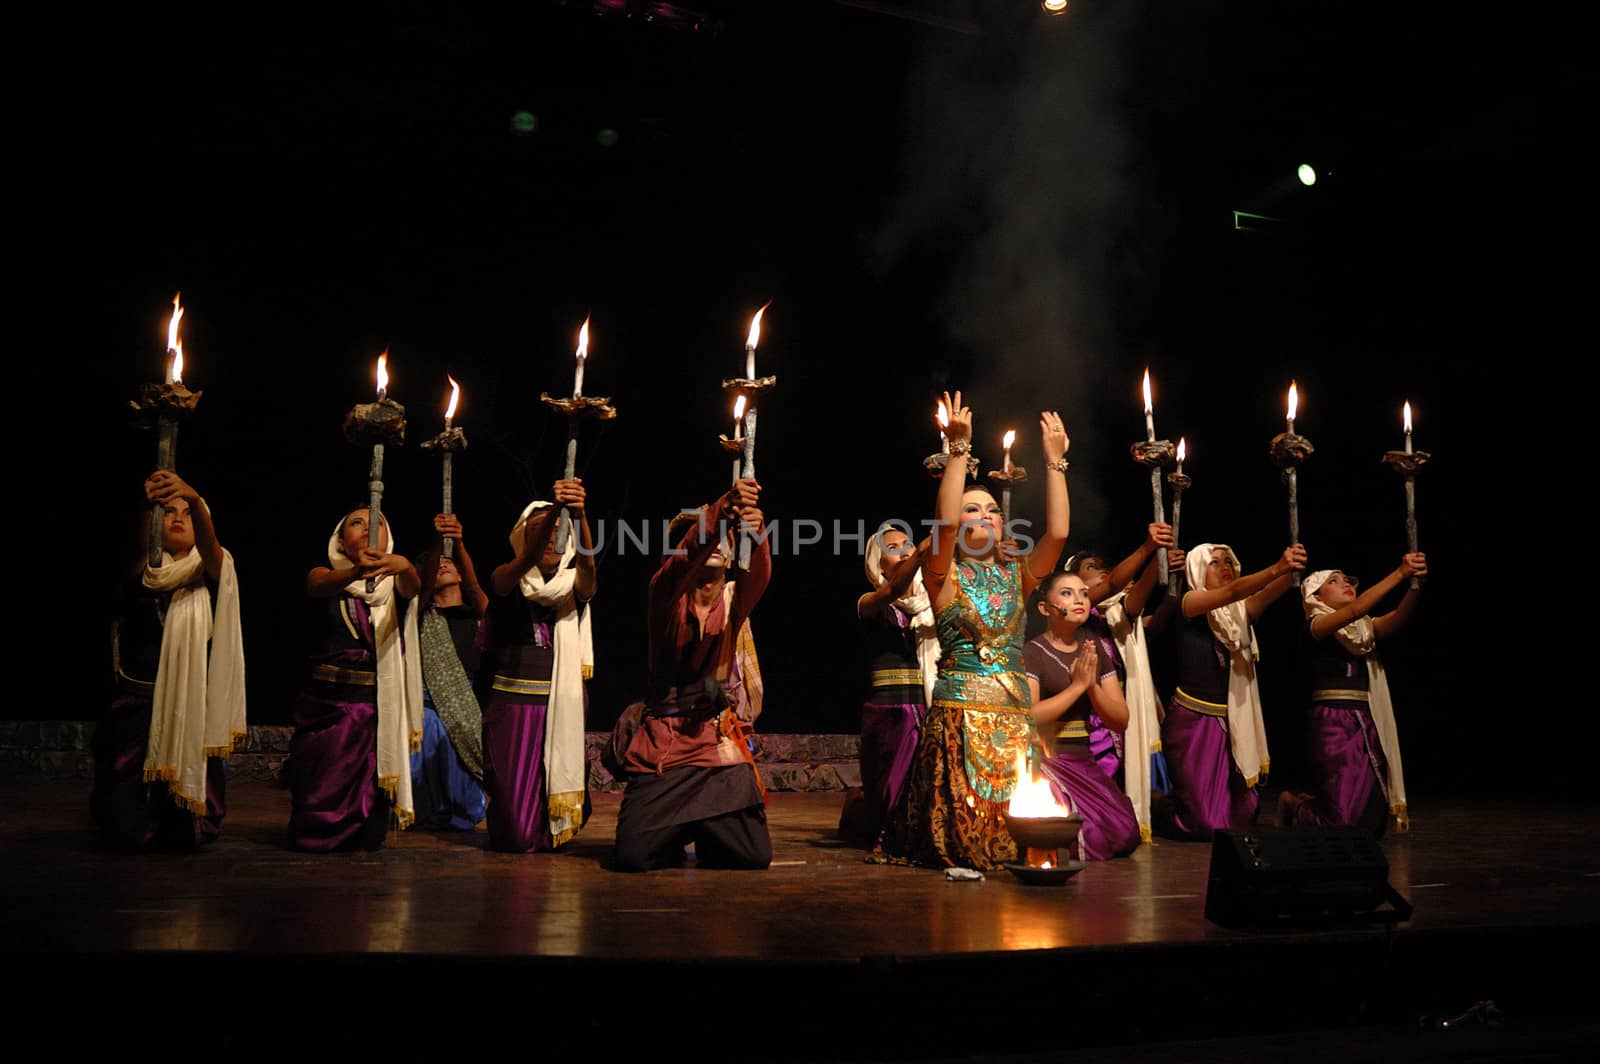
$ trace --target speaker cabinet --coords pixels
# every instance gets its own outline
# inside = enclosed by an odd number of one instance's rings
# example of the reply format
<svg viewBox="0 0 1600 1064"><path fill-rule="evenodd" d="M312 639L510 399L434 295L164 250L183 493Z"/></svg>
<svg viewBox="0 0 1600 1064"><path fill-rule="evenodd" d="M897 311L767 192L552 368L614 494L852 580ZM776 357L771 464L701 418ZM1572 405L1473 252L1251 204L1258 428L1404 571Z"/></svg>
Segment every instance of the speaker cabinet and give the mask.
<svg viewBox="0 0 1600 1064"><path fill-rule="evenodd" d="M1411 907L1388 883L1388 863L1376 840L1365 829L1354 827L1293 830L1264 828L1218 831L1213 840L1205 908L1205 918L1224 927L1395 922L1410 918ZM1388 901L1392 909L1379 908Z"/></svg>

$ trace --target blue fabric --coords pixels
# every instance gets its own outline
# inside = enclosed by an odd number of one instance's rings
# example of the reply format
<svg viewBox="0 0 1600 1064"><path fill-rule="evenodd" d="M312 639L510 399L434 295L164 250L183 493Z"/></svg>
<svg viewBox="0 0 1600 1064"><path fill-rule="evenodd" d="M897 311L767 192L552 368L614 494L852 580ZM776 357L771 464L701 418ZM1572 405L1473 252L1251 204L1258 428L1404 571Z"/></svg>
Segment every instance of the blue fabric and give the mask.
<svg viewBox="0 0 1600 1064"><path fill-rule="evenodd" d="M483 791L463 765L457 755L442 721L432 706L425 706L421 752L411 754L411 773L417 826L424 828L470 830L486 815L486 799Z"/></svg>
<svg viewBox="0 0 1600 1064"><path fill-rule="evenodd" d="M1169 793L1173 788L1165 759L1161 751L1155 751L1150 756L1150 787L1153 792L1161 794Z"/></svg>

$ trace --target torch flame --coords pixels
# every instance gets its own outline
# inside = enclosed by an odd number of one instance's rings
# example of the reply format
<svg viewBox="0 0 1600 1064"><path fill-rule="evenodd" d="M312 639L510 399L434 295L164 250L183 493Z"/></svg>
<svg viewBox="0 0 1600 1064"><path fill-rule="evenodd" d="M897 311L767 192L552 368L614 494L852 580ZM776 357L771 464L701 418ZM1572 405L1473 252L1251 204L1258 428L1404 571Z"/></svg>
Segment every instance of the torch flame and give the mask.
<svg viewBox="0 0 1600 1064"><path fill-rule="evenodd" d="M1144 412L1148 414L1152 413L1153 409L1150 375L1148 368L1144 372L1142 385L1144 404Z"/></svg>
<svg viewBox="0 0 1600 1064"><path fill-rule="evenodd" d="M178 338L179 324L184 312L179 299L181 293L175 293L173 301L173 313L169 323L167 350L176 350L178 345Z"/></svg>
<svg viewBox="0 0 1600 1064"><path fill-rule="evenodd" d="M1409 435L1412 431L1412 413L1409 401L1406 401L1403 406L1404 432Z"/></svg>
<svg viewBox="0 0 1600 1064"><path fill-rule="evenodd" d="M942 400L938 402L936 416L941 426L949 426L949 416L944 402Z"/></svg>
<svg viewBox="0 0 1600 1064"><path fill-rule="evenodd" d="M1291 381L1288 393L1287 415L1289 421L1296 420L1298 407L1298 394L1295 382Z"/></svg>
<svg viewBox="0 0 1600 1064"><path fill-rule="evenodd" d="M389 381L387 367L387 349L378 357L376 373L377 387L380 396L387 392Z"/></svg>
<svg viewBox="0 0 1600 1064"><path fill-rule="evenodd" d="M1014 442L1016 435L1015 430L1008 430L1003 437L1003 448L1010 449Z"/></svg>
<svg viewBox="0 0 1600 1064"><path fill-rule="evenodd" d="M1184 462L1186 458L1186 439L1181 436L1177 448L1176 456L1178 463Z"/></svg>
<svg viewBox="0 0 1600 1064"><path fill-rule="evenodd" d="M447 374L447 378L451 387L451 393L445 414L445 419L447 423L454 418L457 407L459 396L459 385L452 377Z"/></svg>
<svg viewBox="0 0 1600 1064"><path fill-rule="evenodd" d="M756 312L752 320L746 344L746 349L754 349L758 344L760 333L760 322L765 309L770 306L770 302Z"/></svg>
<svg viewBox="0 0 1600 1064"><path fill-rule="evenodd" d="M1015 763L1017 785L1011 797L1007 812L1009 816L1027 818L1066 817L1071 816L1071 811L1058 802L1048 780L1031 776L1024 753L1018 751Z"/></svg>
<svg viewBox="0 0 1600 1064"><path fill-rule="evenodd" d="M589 341L589 318L587 315L585 321L580 329L576 357L581 360L586 360Z"/></svg>
<svg viewBox="0 0 1600 1064"><path fill-rule="evenodd" d="M741 394L736 399L733 411L733 417L735 421L741 419L746 407L746 397Z"/></svg>
<svg viewBox="0 0 1600 1064"><path fill-rule="evenodd" d="M183 360L183 354L181 341L177 341L173 349L172 375L174 384L182 384Z"/></svg>

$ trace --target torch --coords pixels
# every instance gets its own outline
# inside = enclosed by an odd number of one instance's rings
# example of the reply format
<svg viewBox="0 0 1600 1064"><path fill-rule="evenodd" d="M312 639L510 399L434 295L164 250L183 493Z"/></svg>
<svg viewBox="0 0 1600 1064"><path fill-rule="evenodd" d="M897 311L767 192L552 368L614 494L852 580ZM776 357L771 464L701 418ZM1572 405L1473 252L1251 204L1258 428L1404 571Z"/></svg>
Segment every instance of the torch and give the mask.
<svg viewBox="0 0 1600 1064"><path fill-rule="evenodd" d="M570 479L575 475L580 419L587 418L598 420L611 420L617 415L609 397L586 397L582 393L585 366L588 355L589 335L589 320L587 316L578 335L573 392L571 398L553 398L547 393L541 393L541 401L564 414L568 420L568 436L565 461L565 478ZM564 554L572 520L563 506L560 513L555 547L558 554Z"/></svg>
<svg viewBox="0 0 1600 1064"><path fill-rule="evenodd" d="M455 453L466 450L467 442L463 430L453 424L460 393L459 384L447 375L451 388L451 394L446 409L443 431L433 438L422 443L421 447L427 451L437 450L441 453L442 473L442 513L453 514L453 457ZM452 558L454 539L445 537L443 544L443 557Z"/></svg>
<svg viewBox="0 0 1600 1064"><path fill-rule="evenodd" d="M1415 476L1431 458L1430 452L1414 450L1412 436L1412 414L1410 404L1406 401L1403 407L1404 449L1400 451L1390 450L1384 456L1383 461L1403 477L1406 506L1406 535L1408 552L1415 553L1418 549L1418 536L1415 512ZM1414 575L1409 578L1408 586L1413 589L1421 587L1421 578Z"/></svg>
<svg viewBox="0 0 1600 1064"><path fill-rule="evenodd" d="M1269 452L1274 464L1280 468L1287 491L1287 497L1291 546L1300 543L1297 490L1297 468L1315 451L1311 441L1295 433L1295 422L1298 410L1298 393L1296 383L1291 381L1288 392L1286 431L1275 436L1270 443ZM1291 585L1298 587L1301 583L1300 573L1296 571L1291 574Z"/></svg>
<svg viewBox="0 0 1600 1064"><path fill-rule="evenodd" d="M735 396L736 400L743 398L746 403L743 412L743 434L740 449L743 461L741 475L750 478L755 477L755 446L757 427L757 401L760 395L776 385L776 376L756 378L755 373L755 353L760 337L760 322L770 302L754 314L745 345L745 377L724 379L722 385L725 391ZM738 555L738 566L741 571L748 571L752 544L749 535L742 535Z"/></svg>
<svg viewBox="0 0 1600 1064"><path fill-rule="evenodd" d="M169 323L165 368L160 382L142 385L138 399L130 402L132 408L157 429L158 437L156 469L169 471L175 468L175 452L178 421L195 409L202 392L191 392L182 383L183 359L182 346L178 336L180 321L184 313L179 296L174 295L173 312ZM154 503L149 518L149 547L147 561L150 568L159 568L162 563L163 505Z"/></svg>
<svg viewBox="0 0 1600 1064"><path fill-rule="evenodd" d="M387 349L378 357L376 370L377 396L376 402L359 404L346 413L343 429L347 443L372 446L369 470L369 549L378 549L381 543L381 508L384 486L382 481L385 444L402 445L404 440L405 416L404 407L388 397ZM376 578L367 578L366 589L369 595L376 589Z"/></svg>
<svg viewBox="0 0 1600 1064"><path fill-rule="evenodd" d="M1156 439L1153 421L1153 407L1150 375L1147 367L1143 379L1144 414L1146 429L1146 439L1130 446L1130 453L1135 461L1149 470L1152 496L1153 519L1157 524L1165 522L1160 470L1175 455L1172 441Z"/></svg>
<svg viewBox="0 0 1600 1064"><path fill-rule="evenodd" d="M1167 481L1173 488L1172 527L1174 545L1179 544L1179 526L1183 493L1191 485L1191 480L1183 471L1183 465L1187 457L1186 440L1181 436L1176 449L1176 471L1167 475ZM1168 584L1170 592L1175 595L1180 592L1180 574L1173 572L1168 570ZM1167 563L1162 551L1162 565Z"/></svg>

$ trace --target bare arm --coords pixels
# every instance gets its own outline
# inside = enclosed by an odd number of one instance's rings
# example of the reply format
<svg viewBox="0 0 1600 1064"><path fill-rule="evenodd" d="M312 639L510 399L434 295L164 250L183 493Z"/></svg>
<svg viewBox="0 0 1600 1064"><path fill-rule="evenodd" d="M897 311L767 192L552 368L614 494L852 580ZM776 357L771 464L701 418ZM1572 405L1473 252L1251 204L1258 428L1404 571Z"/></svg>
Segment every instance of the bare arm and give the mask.
<svg viewBox="0 0 1600 1064"><path fill-rule="evenodd" d="M857 606L858 617L869 619L878 615L892 603L906 593L913 581L921 563L917 555L926 548L929 541L925 539L922 544L910 548L911 552L904 565L892 578L860 597Z"/></svg>
<svg viewBox="0 0 1600 1064"><path fill-rule="evenodd" d="M1375 634L1379 638L1386 638L1404 627L1408 622L1420 603L1421 593L1420 588L1409 588L1396 608L1388 613L1374 619ZM1405 576L1426 576L1427 570L1425 554L1419 552L1406 555L1404 564Z"/></svg>
<svg viewBox="0 0 1600 1064"><path fill-rule="evenodd" d="M1150 558L1160 547L1172 545L1171 525L1152 523L1147 527L1147 537L1136 550L1116 564L1111 571L1105 584L1096 592L1091 595L1091 603L1095 605L1128 586L1142 575ZM1129 613L1133 615L1139 612L1130 608Z"/></svg>
<svg viewBox="0 0 1600 1064"><path fill-rule="evenodd" d="M333 598L350 583L364 579L381 579L392 576L395 581L395 589L400 596L414 599L421 587L421 578L412 563L406 557L363 548L352 568L315 567L307 573L306 592L311 598Z"/></svg>
<svg viewBox="0 0 1600 1064"><path fill-rule="evenodd" d="M1192 618L1237 601L1248 599L1271 588L1271 594L1261 608L1280 595L1287 586L1290 572L1305 568L1305 550L1298 544L1286 549L1278 561L1263 570L1239 577L1222 588L1192 590L1183 595L1182 610L1185 617Z"/></svg>
<svg viewBox="0 0 1600 1064"><path fill-rule="evenodd" d="M1042 449L1047 465L1045 476L1046 528L1022 566L1024 594L1031 594L1042 580L1054 572L1070 531L1070 502L1065 472L1058 466L1064 459L1070 444L1059 414L1055 411L1043 411L1040 420ZM1049 463L1058 463L1052 469Z"/></svg>
<svg viewBox="0 0 1600 1064"><path fill-rule="evenodd" d="M473 562L464 542L458 542L455 559L461 575L461 587L464 604L468 606L474 616L482 618L488 607L488 596L479 582Z"/></svg>
<svg viewBox="0 0 1600 1064"><path fill-rule="evenodd" d="M1348 624L1369 614L1382 600L1385 596L1411 574L1410 567L1404 559L1401 565L1368 588L1364 590L1350 603L1329 613L1319 615L1310 622L1311 634L1317 638L1324 638Z"/></svg>
<svg viewBox="0 0 1600 1064"><path fill-rule="evenodd" d="M505 596L516 590L522 577L537 564L554 532L558 510L549 508L530 516L525 524L521 547L511 560L496 567L491 574L491 587L496 595Z"/></svg>
<svg viewBox="0 0 1600 1064"><path fill-rule="evenodd" d="M587 521L586 494L580 478L558 480L555 485L554 498L557 508L565 506L574 524L577 536L574 593L579 602L592 599L597 590L596 571L596 560L590 528Z"/></svg>
<svg viewBox="0 0 1600 1064"><path fill-rule="evenodd" d="M960 405L961 394L958 390L952 399L949 393L945 393L945 407L949 412L950 424L943 429L951 444L951 452L940 481L936 501L936 524L931 540L931 549L923 564L924 580L936 609L941 609L954 599L957 589L956 582L948 579L960 533L962 496L965 490L967 462L972 430L972 410Z"/></svg>
<svg viewBox="0 0 1600 1064"><path fill-rule="evenodd" d="M190 520L194 530L197 551L211 583L216 584L220 578L223 561L223 549L218 541L210 512L196 490L171 471L156 471L145 483L147 498L160 505L165 505L180 497L188 503Z"/></svg>
<svg viewBox="0 0 1600 1064"><path fill-rule="evenodd" d="M1098 682L1089 688L1089 694L1094 711L1109 728L1120 733L1125 732L1128 726L1130 714L1121 685L1114 671L1101 677Z"/></svg>

